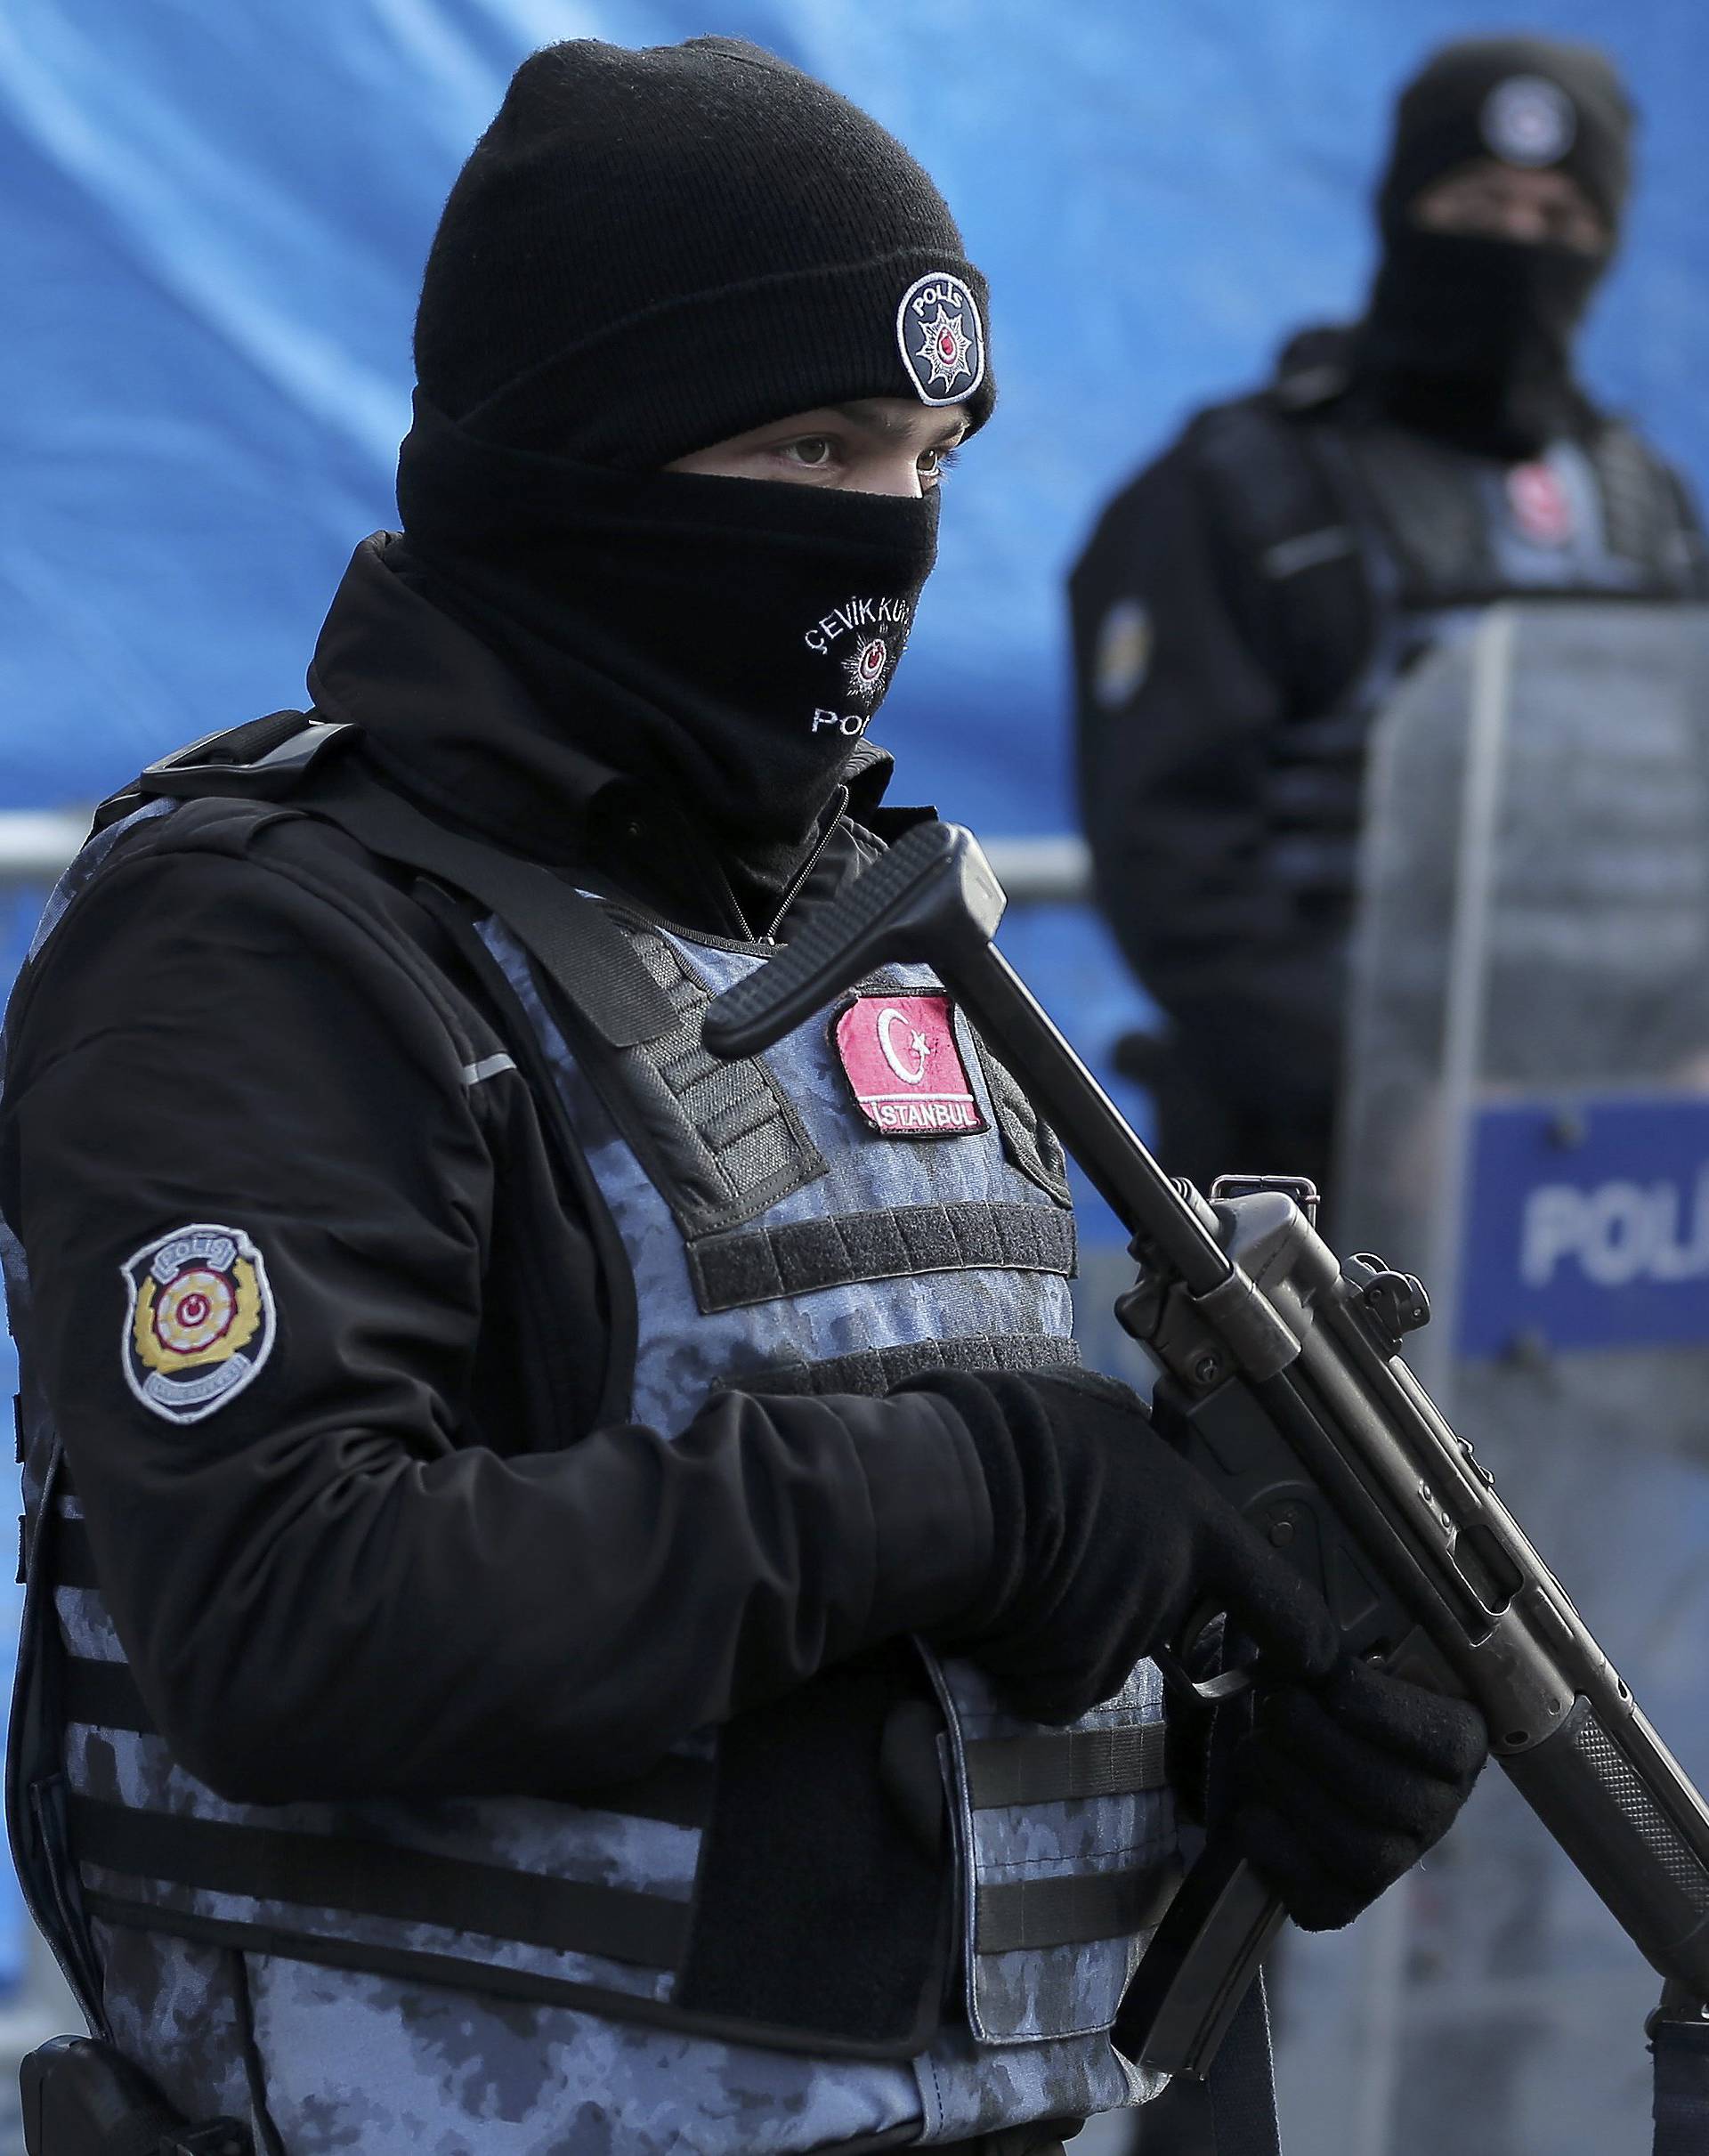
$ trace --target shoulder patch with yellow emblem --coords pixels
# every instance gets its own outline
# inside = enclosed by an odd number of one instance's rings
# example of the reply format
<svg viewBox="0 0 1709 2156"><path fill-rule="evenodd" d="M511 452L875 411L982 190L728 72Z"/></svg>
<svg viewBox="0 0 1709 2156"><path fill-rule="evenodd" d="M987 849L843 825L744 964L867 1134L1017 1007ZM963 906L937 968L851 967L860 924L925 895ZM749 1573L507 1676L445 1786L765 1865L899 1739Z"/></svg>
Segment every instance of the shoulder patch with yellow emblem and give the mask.
<svg viewBox="0 0 1709 2156"><path fill-rule="evenodd" d="M1154 639L1153 626L1148 609L1136 598L1122 598L1112 604L1103 618L1097 636L1092 669L1092 690L1098 704L1106 711L1118 711L1130 701L1145 681L1150 665Z"/></svg>
<svg viewBox="0 0 1709 2156"><path fill-rule="evenodd" d="M167 1420L182 1424L199 1420L232 1398L257 1375L272 1349L276 1330L274 1308L262 1255L247 1235L230 1227L199 1222L177 1228L142 1245L122 1267L129 1300L123 1353L126 1382L143 1405Z"/></svg>

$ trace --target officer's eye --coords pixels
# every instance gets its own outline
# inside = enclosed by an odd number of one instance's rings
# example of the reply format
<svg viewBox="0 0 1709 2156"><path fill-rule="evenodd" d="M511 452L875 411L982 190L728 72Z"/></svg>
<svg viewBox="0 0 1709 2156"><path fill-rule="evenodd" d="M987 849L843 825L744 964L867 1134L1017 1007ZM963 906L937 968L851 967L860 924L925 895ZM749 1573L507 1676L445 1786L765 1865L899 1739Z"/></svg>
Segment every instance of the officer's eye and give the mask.
<svg viewBox="0 0 1709 2156"><path fill-rule="evenodd" d="M952 445L937 445L924 450L917 460L917 467L923 484L935 487L948 476L958 460L958 449Z"/></svg>
<svg viewBox="0 0 1709 2156"><path fill-rule="evenodd" d="M836 446L830 437L822 436L802 437L781 446L781 453L790 461L804 468L816 470L829 468L836 460Z"/></svg>

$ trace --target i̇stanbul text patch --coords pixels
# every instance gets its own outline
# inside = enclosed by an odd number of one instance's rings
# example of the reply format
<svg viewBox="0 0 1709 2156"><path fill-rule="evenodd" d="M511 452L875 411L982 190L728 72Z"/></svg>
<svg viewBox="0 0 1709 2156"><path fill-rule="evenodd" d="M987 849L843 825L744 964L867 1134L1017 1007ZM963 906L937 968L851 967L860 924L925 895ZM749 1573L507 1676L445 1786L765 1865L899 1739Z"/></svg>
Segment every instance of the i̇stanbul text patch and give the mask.
<svg viewBox="0 0 1709 2156"><path fill-rule="evenodd" d="M948 997L935 994L862 995L842 1013L834 1028L835 1045L861 1114L872 1128L889 1137L938 1138L984 1131L986 1121L972 1091L956 1040Z"/></svg>
<svg viewBox="0 0 1709 2156"><path fill-rule="evenodd" d="M142 1246L122 1267L129 1299L123 1351L126 1380L142 1404L168 1421L187 1424L207 1415L239 1393L259 1373L272 1348L276 1330L274 1307L261 1252L244 1231L213 1223L193 1223L174 1229Z"/></svg>

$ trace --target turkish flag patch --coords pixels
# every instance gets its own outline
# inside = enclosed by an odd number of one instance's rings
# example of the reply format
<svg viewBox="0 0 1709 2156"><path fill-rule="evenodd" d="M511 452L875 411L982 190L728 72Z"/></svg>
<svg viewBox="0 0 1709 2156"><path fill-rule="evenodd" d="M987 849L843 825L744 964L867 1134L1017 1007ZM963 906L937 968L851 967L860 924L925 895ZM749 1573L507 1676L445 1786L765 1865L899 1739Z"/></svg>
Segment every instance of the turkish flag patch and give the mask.
<svg viewBox="0 0 1709 2156"><path fill-rule="evenodd" d="M945 994L862 995L839 1016L834 1029L834 1042L860 1112L872 1129L887 1137L935 1138L981 1132L989 1126L973 1092L955 1036L950 1001Z"/></svg>
<svg viewBox="0 0 1709 2156"><path fill-rule="evenodd" d="M1556 547L1567 546L1574 535L1573 505L1558 474L1547 462L1536 461L1515 466L1507 474L1506 489L1513 520L1523 535L1537 546Z"/></svg>

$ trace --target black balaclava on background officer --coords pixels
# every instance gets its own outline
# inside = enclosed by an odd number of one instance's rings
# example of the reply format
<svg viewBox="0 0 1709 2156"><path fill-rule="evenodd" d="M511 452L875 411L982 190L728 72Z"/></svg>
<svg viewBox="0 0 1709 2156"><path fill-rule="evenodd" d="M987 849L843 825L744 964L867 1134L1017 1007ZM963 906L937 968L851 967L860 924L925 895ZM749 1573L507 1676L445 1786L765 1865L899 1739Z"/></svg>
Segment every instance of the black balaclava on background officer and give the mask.
<svg viewBox="0 0 1709 2156"><path fill-rule="evenodd" d="M1535 456L1551 438L1583 428L1588 410L1573 381L1572 339L1596 284L1608 264L1629 182L1632 111L1612 65L1594 48L1522 36L1460 41L1439 51L1402 93L1378 206L1384 252L1358 344L1357 370L1392 417L1484 453L1508 458ZM1526 170L1555 169L1572 178L1598 212L1610 238L1602 250L1426 229L1414 217L1419 194L1454 167L1489 158Z"/></svg>
<svg viewBox="0 0 1709 2156"><path fill-rule="evenodd" d="M548 47L526 61L451 192L427 262L416 333L417 417L400 458L400 502L406 538L387 557L413 585L482 637L530 690L540 727L527 753L547 782L556 744L647 784L711 841L752 914L806 854L855 744L849 726L813 723L815 711L862 722L886 687L935 548L935 502L661 471L674 458L800 410L873 396L922 396L898 344L898 307L912 284L935 272L960 278L983 312L984 288L937 190L900 143L833 92L752 45L704 38L640 52L581 40ZM873 601L889 627L883 677L853 698L843 660L806 632L849 599ZM980 334L978 376L958 385L974 426L992 409Z"/></svg>

